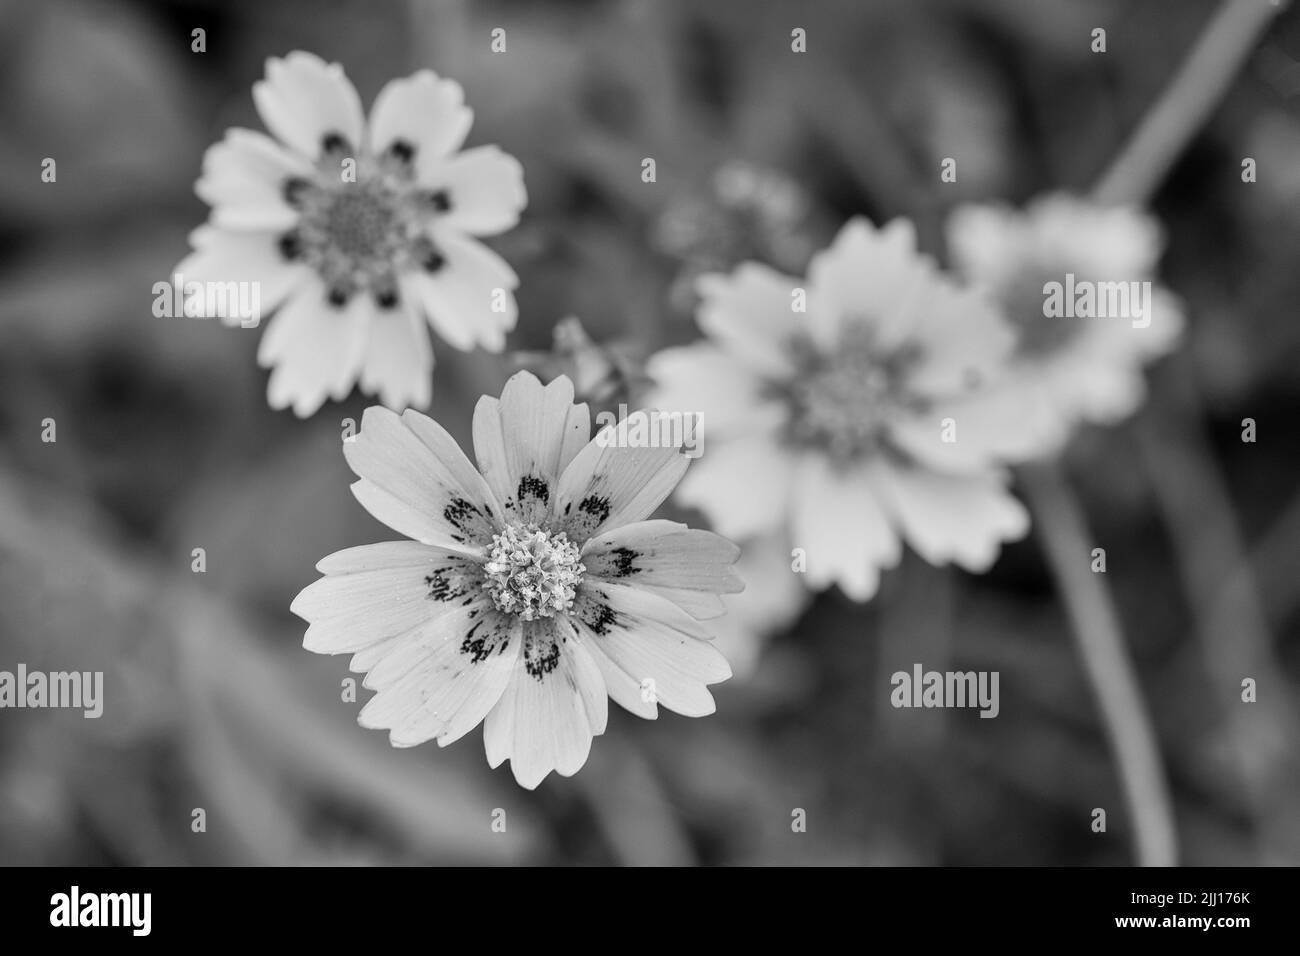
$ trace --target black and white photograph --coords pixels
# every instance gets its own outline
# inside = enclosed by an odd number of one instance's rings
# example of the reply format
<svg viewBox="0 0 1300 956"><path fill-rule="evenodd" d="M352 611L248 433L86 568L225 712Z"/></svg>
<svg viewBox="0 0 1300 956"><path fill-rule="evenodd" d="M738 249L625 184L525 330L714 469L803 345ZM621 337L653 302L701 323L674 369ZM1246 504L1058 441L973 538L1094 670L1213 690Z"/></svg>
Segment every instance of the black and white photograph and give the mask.
<svg viewBox="0 0 1300 956"><path fill-rule="evenodd" d="M0 867L67 868L32 924L149 935L148 902L92 874L292 867L829 867L1020 871L1292 868L1300 855L1300 11L1264 0L0 0ZM1084 910L1116 938L1160 925L1242 940L1253 925L1248 885L1170 873Z"/></svg>

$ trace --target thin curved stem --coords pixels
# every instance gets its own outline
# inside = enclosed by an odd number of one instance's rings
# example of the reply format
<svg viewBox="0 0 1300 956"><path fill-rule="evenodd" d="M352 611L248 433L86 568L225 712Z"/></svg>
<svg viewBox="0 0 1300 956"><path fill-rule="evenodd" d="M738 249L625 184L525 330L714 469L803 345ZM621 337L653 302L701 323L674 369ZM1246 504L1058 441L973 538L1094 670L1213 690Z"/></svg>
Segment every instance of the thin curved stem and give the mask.
<svg viewBox="0 0 1300 956"><path fill-rule="evenodd" d="M1283 797L1288 776L1300 763L1292 754L1300 720L1292 704L1294 687L1274 650L1274 635L1256 578L1258 565L1250 560L1224 477L1198 425L1204 416L1188 355L1173 357L1165 373L1162 401L1137 420L1137 439L1176 558L1175 562L1193 615L1193 633L1223 720L1234 741L1231 753L1256 822L1256 845L1261 862L1300 860L1300 826ZM1250 706L1241 706L1239 680L1248 675L1278 690ZM1295 535L1286 539L1288 556L1294 549Z"/></svg>
<svg viewBox="0 0 1300 956"><path fill-rule="evenodd" d="M1107 204L1146 203L1186 145L1207 120L1274 17L1284 6L1271 0L1226 0L1215 14L1160 97L1146 113L1141 124L1093 190L1094 199Z"/></svg>
<svg viewBox="0 0 1300 956"><path fill-rule="evenodd" d="M1122 636L1118 617L1107 588L1087 564L1090 546L1084 514L1055 462L1024 467L1020 477L1035 514L1035 522L1072 623L1077 644L1106 728L1133 823L1136 857L1142 865L1174 865L1178 855L1172 811L1156 738ZM1094 189L1092 198L1106 204L1145 204L1193 136L1202 127L1282 5L1272 0L1227 0L1218 9L1170 82Z"/></svg>
<svg viewBox="0 0 1300 956"><path fill-rule="evenodd" d="M1055 462L1024 466L1020 473L1022 487L1034 513L1034 523L1064 602L1089 682L1098 705L1131 818L1137 862L1144 866L1171 866L1177 863L1177 841L1169 795L1156 738L1121 631L1118 614L1102 577L1090 569L1092 544L1082 509Z"/></svg>
<svg viewBox="0 0 1300 956"><path fill-rule="evenodd" d="M1093 199L1106 204L1146 204L1190 140L1207 121L1270 24L1285 4L1272 0L1225 0L1205 27L1198 40L1128 142L1093 189ZM1118 624L1103 587L1091 581L1105 605L1088 615L1102 630L1086 640L1079 607L1072 608L1085 659L1108 724L1138 832L1140 858L1166 853L1173 861L1174 833L1154 739L1118 633ZM1059 474L1026 481L1050 500L1038 502L1039 521L1056 506L1068 508L1074 503ZM1090 572L1081 568L1073 574L1080 592L1072 603L1086 602ZM1085 530L1081 513L1060 521L1079 535ZM1102 675L1108 671L1127 673L1108 692ZM1187 555L1178 555L1185 577L1192 571ZM1057 566L1058 577L1071 605L1064 571ZM1128 724L1139 730L1127 741L1122 730ZM1102 654L1109 633L1117 647ZM1053 480L1065 494L1053 497ZM1048 541L1049 554L1057 549ZM1044 539L1058 536L1049 531Z"/></svg>

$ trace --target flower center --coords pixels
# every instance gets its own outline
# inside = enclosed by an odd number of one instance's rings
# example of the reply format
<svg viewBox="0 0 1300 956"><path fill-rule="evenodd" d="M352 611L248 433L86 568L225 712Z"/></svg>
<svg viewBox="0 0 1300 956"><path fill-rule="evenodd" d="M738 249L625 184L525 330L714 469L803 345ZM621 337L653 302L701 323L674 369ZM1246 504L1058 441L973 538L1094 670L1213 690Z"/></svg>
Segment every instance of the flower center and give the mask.
<svg viewBox="0 0 1300 956"><path fill-rule="evenodd" d="M354 260L364 259L377 249L386 247L393 236L394 226L398 218L391 195L384 190L363 187L351 190L344 189L334 193L324 208L322 228L324 239L341 253Z"/></svg>
<svg viewBox="0 0 1300 956"><path fill-rule="evenodd" d="M569 611L573 604L576 591L586 569L579 561L579 547L568 540L565 532L549 533L532 524L508 527L494 537L489 559L484 566L484 588L489 590L495 607L500 611L516 614L525 621Z"/></svg>
<svg viewBox="0 0 1300 956"><path fill-rule="evenodd" d="M885 352L878 347L869 328L854 322L845 332L838 347L828 356L804 346L803 371L790 387L792 437L796 443L819 448L840 462L855 460L877 452L890 425L905 414L912 414L924 406L923 400L908 389L908 375L920 354L913 345Z"/></svg>
<svg viewBox="0 0 1300 956"><path fill-rule="evenodd" d="M452 201L446 190L429 190L414 183L413 149L398 142L384 156L352 155L349 146L336 137L327 137L327 147L312 176L291 178L283 184L284 199L301 214L294 228L280 237L280 250L286 259L306 263L322 277L331 303L341 307L356 293L370 293L381 308L397 305L399 294L398 275L414 268L436 273L446 262L427 233L433 218L450 210Z"/></svg>

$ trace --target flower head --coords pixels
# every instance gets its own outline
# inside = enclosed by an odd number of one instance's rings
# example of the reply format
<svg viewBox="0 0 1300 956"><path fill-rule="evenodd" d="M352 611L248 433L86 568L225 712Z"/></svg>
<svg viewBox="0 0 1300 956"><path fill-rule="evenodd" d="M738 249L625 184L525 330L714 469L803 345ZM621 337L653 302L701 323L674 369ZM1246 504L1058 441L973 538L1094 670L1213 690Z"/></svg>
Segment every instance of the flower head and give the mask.
<svg viewBox="0 0 1300 956"><path fill-rule="evenodd" d="M593 737L606 729L607 696L639 716L655 718L658 704L692 717L715 710L707 685L728 679L731 670L698 621L724 613L720 595L743 587L732 568L740 550L716 534L648 518L683 476L690 460L673 447L629 447L625 421L591 439L588 407L573 404L573 384L562 376L546 386L524 371L511 378L499 400L484 396L475 410L473 432L477 470L441 426L419 412L370 408L344 454L358 477L353 494L377 519L414 540L358 546L327 557L316 566L325 576L300 592L291 609L310 623L303 645L316 653L353 653L352 670L368 672L364 685L378 692L359 714L363 726L389 729L394 746L411 746L433 739L445 746L482 723L490 766L510 758L517 781L532 789L552 770L571 776L585 763Z"/></svg>
<svg viewBox="0 0 1300 956"><path fill-rule="evenodd" d="M1006 375L973 402L966 417L970 432L980 434L1003 455L1014 461L1058 452L1078 422L1113 423L1132 413L1145 397L1143 366L1176 346L1184 322L1174 295L1152 281L1163 242L1156 221L1135 209L1103 206L1063 193L1035 199L1023 212L1005 206L964 206L954 211L948 222L948 243L955 267L991 295L1020 334ZM1008 416L1015 416L1019 427L1007 428Z"/></svg>
<svg viewBox="0 0 1300 956"><path fill-rule="evenodd" d="M806 580L816 589L835 584L862 601L876 592L880 569L897 563L902 539L933 564L953 561L976 571L991 565L1002 542L1026 531L1027 513L1009 494L989 449L962 433L963 410L970 397L996 376L1014 344L1012 332L981 298L949 282L915 248L914 229L901 219L878 231L862 219L845 225L831 247L812 258L806 282L749 262L726 276L705 276L699 285L704 300L697 317L708 341L661 352L647 366L658 385L649 402L663 409L691 409L710 424L711 448L682 484L678 498L705 511L720 532L736 539L787 528L793 546L807 552Z"/></svg>
<svg viewBox="0 0 1300 956"><path fill-rule="evenodd" d="M340 67L303 51L267 62L266 75L252 90L257 111L273 136L237 128L206 152L196 192L213 209L208 223L190 235L194 250L176 269L186 282L257 282L262 310L279 309L259 342L258 362L272 370L268 392L270 405L309 416L328 398L343 399L356 382L394 408L430 403L433 357L425 321L453 348L500 350L516 319L515 272L476 238L512 228L526 202L520 163L492 145L459 151L473 121L459 85L425 70L385 85L366 119L358 95Z"/></svg>

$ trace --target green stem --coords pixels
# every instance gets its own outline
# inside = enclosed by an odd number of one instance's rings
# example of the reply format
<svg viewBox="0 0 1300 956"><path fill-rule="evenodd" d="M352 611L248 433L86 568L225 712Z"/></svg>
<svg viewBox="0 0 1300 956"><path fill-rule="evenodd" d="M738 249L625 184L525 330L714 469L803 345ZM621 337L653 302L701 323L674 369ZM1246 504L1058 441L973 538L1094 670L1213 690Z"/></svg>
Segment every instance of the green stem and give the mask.
<svg viewBox="0 0 1300 956"><path fill-rule="evenodd" d="M1169 797L1156 738L1123 638L1116 609L1099 573L1091 571L1090 553L1092 546L1083 511L1056 463L1027 465L1019 471L1022 487L1033 511L1035 524L1064 603L1117 767L1132 826L1137 862L1144 866L1173 866L1177 860L1177 840Z"/></svg>
<svg viewBox="0 0 1300 956"><path fill-rule="evenodd" d="M1300 825L1284 796L1288 776L1300 763L1291 755L1300 722L1292 705L1294 687L1274 650L1274 637L1256 580L1258 566L1249 558L1225 479L1199 427L1204 415L1190 358L1186 354L1169 359L1161 403L1152 405L1137 421L1137 439L1170 540L1194 622L1192 631L1224 721L1234 741L1230 751L1256 821L1256 844L1261 861L1300 859ZM1259 685L1279 688L1279 693L1262 696L1257 704L1242 706L1240 681L1243 676L1257 677ZM1295 535L1287 538L1287 567Z"/></svg>
<svg viewBox="0 0 1300 956"><path fill-rule="evenodd" d="M1257 43L1283 5L1267 0L1225 0L1155 104L1148 110L1141 125L1095 187L1093 197L1105 204L1141 204L1146 203L1188 142L1206 122Z"/></svg>
<svg viewBox="0 0 1300 956"><path fill-rule="evenodd" d="M1110 592L1088 566L1089 538L1084 514L1055 462L1022 468L1021 479L1035 516L1035 523L1069 614L1082 659L1100 709L1132 819L1137 859L1142 865L1172 865L1177 861L1176 834L1156 738L1125 646ZM1280 8L1273 0L1225 0L1130 140L1094 188L1093 199L1106 204L1145 204L1191 139L1205 123Z"/></svg>
<svg viewBox="0 0 1300 956"><path fill-rule="evenodd" d="M1204 125L1283 5L1275 0L1225 0L1205 27L1198 40L1138 128L1093 189L1093 198L1102 204L1146 204L1190 140ZM1064 528L1044 528L1044 538L1067 599L1085 659L1111 735L1138 834L1140 860L1173 862L1175 838L1155 743L1105 589L1080 567L1068 579L1061 565L1060 545L1049 540L1071 533L1080 538L1086 530L1081 513L1059 519ZM1038 520L1042 523L1055 507L1075 505L1059 475L1028 480L1026 485L1039 485ZM1089 617L1102 631L1089 635L1084 625ZM1186 576L1188 557L1179 555ZM1051 487L1054 481L1060 485L1055 496ZM1125 728L1135 729L1130 739ZM1118 680L1111 688L1105 681ZM1069 592L1078 590L1072 601Z"/></svg>

